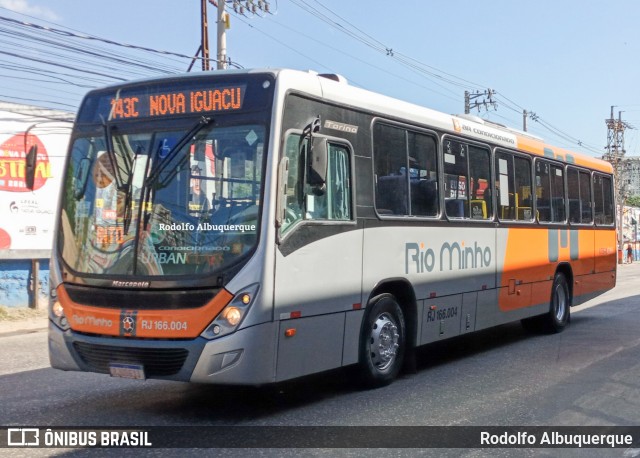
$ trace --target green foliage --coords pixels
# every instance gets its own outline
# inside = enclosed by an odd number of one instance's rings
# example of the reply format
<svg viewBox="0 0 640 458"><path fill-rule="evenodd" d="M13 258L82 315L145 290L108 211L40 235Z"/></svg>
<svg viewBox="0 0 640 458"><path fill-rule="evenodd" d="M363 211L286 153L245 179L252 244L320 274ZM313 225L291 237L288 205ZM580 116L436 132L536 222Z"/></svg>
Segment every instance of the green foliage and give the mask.
<svg viewBox="0 0 640 458"><path fill-rule="evenodd" d="M629 206L636 207L640 207L640 195L635 195L637 196L632 196L626 199L626 205Z"/></svg>

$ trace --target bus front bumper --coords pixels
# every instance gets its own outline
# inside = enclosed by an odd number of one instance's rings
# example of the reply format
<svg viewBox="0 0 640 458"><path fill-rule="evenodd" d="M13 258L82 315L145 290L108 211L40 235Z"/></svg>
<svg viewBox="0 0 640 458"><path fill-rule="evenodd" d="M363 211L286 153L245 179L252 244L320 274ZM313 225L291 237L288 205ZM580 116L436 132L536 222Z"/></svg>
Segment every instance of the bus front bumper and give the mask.
<svg viewBox="0 0 640 458"><path fill-rule="evenodd" d="M277 323L265 323L239 330L226 336L211 341L201 337L191 340L159 340L103 337L76 333L71 330L64 331L49 321L48 343L50 363L53 368L69 371L82 371L110 374L110 364L116 363L142 366L146 378L171 380L202 383L257 385L275 382L275 360L277 333Z"/></svg>

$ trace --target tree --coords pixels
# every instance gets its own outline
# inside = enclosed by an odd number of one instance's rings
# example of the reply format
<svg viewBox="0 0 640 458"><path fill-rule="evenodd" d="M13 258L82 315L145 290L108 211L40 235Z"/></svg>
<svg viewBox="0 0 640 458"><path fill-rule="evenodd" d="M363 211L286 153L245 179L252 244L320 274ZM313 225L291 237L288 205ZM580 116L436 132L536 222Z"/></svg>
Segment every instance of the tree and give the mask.
<svg viewBox="0 0 640 458"><path fill-rule="evenodd" d="M632 196L626 199L625 205L635 207L640 207L640 195L635 195L637 196Z"/></svg>

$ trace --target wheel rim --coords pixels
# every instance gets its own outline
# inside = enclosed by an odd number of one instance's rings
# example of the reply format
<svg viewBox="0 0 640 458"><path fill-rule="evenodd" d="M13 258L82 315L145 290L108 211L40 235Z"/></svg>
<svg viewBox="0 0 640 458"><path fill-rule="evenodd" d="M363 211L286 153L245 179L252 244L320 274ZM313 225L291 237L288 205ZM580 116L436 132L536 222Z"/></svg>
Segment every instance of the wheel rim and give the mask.
<svg viewBox="0 0 640 458"><path fill-rule="evenodd" d="M372 363L378 370L383 371L389 368L395 362L397 355L397 351L399 347L399 336L397 324L389 314L385 313L377 317L372 327L370 342L370 355Z"/></svg>
<svg viewBox="0 0 640 458"><path fill-rule="evenodd" d="M555 317L558 322L562 322L564 318L566 312L567 302L567 294L563 285L560 284L556 286L554 298L556 307L555 310Z"/></svg>

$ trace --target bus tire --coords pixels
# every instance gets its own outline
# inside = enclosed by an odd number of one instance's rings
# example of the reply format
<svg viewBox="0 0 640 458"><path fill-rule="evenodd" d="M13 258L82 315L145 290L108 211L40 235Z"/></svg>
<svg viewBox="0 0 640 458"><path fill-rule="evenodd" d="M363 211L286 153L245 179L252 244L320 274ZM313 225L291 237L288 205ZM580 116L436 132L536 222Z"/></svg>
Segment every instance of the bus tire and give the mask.
<svg viewBox="0 0 640 458"><path fill-rule="evenodd" d="M406 331L403 313L395 297L390 294L381 294L372 299L365 315L360 336L360 371L362 381L366 387L373 388L384 386L392 382L398 374L402 366L406 347Z"/></svg>
<svg viewBox="0 0 640 458"><path fill-rule="evenodd" d="M568 283L564 274L559 272L555 275L552 287L549 310L546 314L522 320L522 324L525 329L529 331L547 333L549 334L562 332L569 323L570 317L571 296Z"/></svg>

